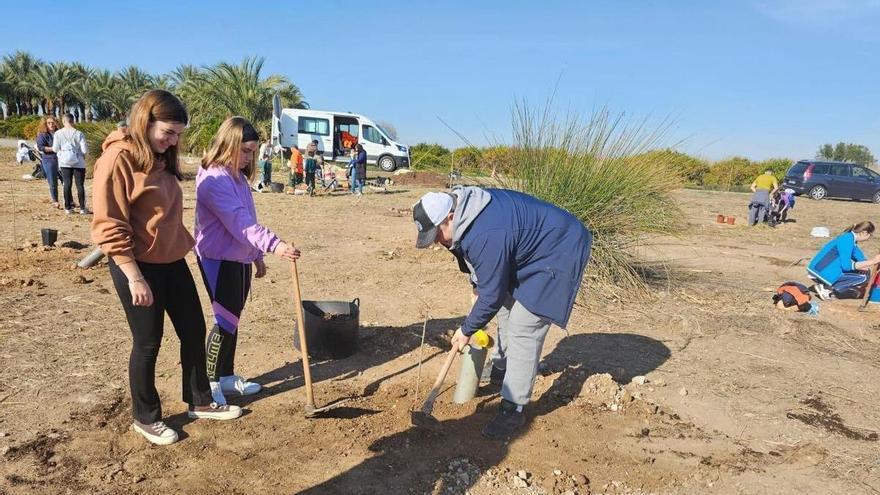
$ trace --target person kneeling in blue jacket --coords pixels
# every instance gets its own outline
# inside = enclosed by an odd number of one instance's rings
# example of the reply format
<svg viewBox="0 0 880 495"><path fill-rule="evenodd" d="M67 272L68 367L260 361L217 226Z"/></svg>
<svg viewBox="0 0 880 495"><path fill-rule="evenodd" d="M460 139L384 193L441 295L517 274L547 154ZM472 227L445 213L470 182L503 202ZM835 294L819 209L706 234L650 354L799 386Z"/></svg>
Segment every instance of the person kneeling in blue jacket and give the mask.
<svg viewBox="0 0 880 495"><path fill-rule="evenodd" d="M831 294L840 299L860 298L863 293L862 286L868 283L869 274L862 270L880 264L880 253L868 260L857 244L867 240L873 235L875 228L872 222L864 221L853 225L847 229L839 236L828 242L811 261L807 268L808 276L817 283L813 288L820 298L824 300L830 299Z"/></svg>
<svg viewBox="0 0 880 495"><path fill-rule="evenodd" d="M416 248L427 248L436 242L444 246L454 254L462 271L469 273L477 299L461 327L452 338L452 347L460 349L469 342L470 336L498 316L498 345L493 356L493 378L502 380L500 410L482 431L490 439L504 439L526 423L522 407L529 402L545 337L551 324L566 328L590 253L593 236L574 215L553 205L525 194L509 190L456 186L450 193L434 192L425 194L413 208L413 215L418 231Z"/></svg>

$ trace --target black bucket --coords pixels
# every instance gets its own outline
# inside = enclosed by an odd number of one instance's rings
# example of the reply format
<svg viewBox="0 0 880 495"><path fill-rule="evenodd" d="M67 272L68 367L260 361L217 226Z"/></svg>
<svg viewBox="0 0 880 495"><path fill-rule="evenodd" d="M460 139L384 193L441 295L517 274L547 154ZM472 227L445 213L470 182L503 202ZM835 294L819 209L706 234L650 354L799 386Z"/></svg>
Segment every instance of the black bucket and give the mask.
<svg viewBox="0 0 880 495"><path fill-rule="evenodd" d="M341 359L352 355L358 350L359 326L359 298L350 302L342 301L302 301L306 339L310 357L325 359ZM295 334L294 343L296 349L301 350L299 339Z"/></svg>
<svg viewBox="0 0 880 495"><path fill-rule="evenodd" d="M54 229L44 228L41 229L42 243L43 246L53 246L57 240L58 235L58 231Z"/></svg>

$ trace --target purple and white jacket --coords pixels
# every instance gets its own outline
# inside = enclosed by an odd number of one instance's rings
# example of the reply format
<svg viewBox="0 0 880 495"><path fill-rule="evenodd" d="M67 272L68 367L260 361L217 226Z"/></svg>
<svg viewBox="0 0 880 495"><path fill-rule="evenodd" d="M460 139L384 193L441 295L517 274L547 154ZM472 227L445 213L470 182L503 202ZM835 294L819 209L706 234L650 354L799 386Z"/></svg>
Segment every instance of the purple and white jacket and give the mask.
<svg viewBox="0 0 880 495"><path fill-rule="evenodd" d="M207 170L199 166L196 179L195 238L195 252L201 258L233 261L241 263L250 263L262 258L264 253L273 251L281 240L267 228L257 223L255 207L251 190L246 176L242 174L235 180L227 167L211 165Z"/></svg>

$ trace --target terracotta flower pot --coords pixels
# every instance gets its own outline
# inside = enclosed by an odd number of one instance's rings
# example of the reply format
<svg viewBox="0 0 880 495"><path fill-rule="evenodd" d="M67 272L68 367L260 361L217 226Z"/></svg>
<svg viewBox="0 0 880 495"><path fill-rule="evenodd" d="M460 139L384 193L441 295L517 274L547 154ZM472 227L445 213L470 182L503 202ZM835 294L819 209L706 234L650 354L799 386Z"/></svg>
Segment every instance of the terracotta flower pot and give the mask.
<svg viewBox="0 0 880 495"><path fill-rule="evenodd" d="M726 219L724 215L720 215L720 214L716 216L716 223L723 224L726 222Z"/></svg>
<svg viewBox="0 0 880 495"><path fill-rule="evenodd" d="M727 224L732 225L736 224L735 223L736 217L732 216L728 216L726 220L727 220Z"/></svg>

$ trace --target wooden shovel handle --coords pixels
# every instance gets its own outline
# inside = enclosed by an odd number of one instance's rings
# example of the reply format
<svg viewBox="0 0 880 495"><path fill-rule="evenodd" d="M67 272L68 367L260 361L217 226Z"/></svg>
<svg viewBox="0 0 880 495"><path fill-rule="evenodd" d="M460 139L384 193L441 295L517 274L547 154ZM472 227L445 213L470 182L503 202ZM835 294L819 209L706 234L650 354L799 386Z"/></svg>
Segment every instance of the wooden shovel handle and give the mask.
<svg viewBox="0 0 880 495"><path fill-rule="evenodd" d="M433 402L439 394L440 390L447 375L456 356L459 352L459 349L453 347L448 353L445 361L436 379L430 392L425 401L425 405Z"/></svg>
<svg viewBox="0 0 880 495"><path fill-rule="evenodd" d="M312 386L312 381L310 371L310 367L304 323L302 299L298 273L297 263L295 261L291 263L291 272L293 280L294 298L296 314L296 319L298 335L302 357L303 372L307 399L307 407L314 409L314 400Z"/></svg>

